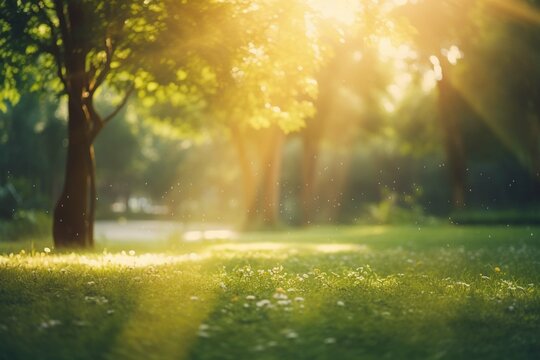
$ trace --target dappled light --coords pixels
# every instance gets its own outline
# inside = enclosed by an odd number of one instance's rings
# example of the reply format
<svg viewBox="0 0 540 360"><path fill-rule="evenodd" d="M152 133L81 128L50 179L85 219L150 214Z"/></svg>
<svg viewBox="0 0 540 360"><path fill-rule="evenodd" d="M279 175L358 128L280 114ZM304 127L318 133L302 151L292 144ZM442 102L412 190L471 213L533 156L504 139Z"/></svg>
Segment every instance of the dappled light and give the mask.
<svg viewBox="0 0 540 360"><path fill-rule="evenodd" d="M19 275L31 282L35 288L24 290L27 297L42 288L47 296L30 300L37 318L28 317L28 310L11 303L2 307L2 348L9 353L22 351L29 356L41 350L21 349L11 332L24 330L29 341L49 340L45 346L53 357L60 356L60 340L75 344L83 340L92 347L88 356L132 357L147 354L151 358L221 357L224 353L236 358L270 357L309 358L316 355L353 354L360 348L374 355L395 354L385 346L389 335L399 350L409 352L412 357L428 355L435 351L443 351L451 357L461 354L487 354L477 346L479 353L459 347L471 331L479 341L491 342L503 333L507 325L526 342L534 337L538 324L538 313L530 312L538 298L538 271L531 272L529 263L539 255L535 235L523 230L505 229L497 238L491 228L471 229L455 232L441 244L441 229L426 228L414 239L419 230L415 228L376 227L369 229L352 227L333 232L342 242L326 243L317 241L318 234L307 230L297 233L293 241L282 235L273 235L273 243L258 238L256 234L223 243L201 242L194 248L156 253L140 253L134 250L115 253L59 254L48 248L41 251L6 254L0 257L0 275L4 291L11 291ZM505 356L527 357L527 352L504 341L492 346ZM54 301L74 310L66 314L50 304L51 294ZM494 331L485 325L496 319L506 324ZM109 346L91 346L112 335ZM483 321L477 324L470 323L480 313ZM447 324L438 331L425 331L439 327L441 322ZM448 344L442 348L437 345L441 340ZM70 333L61 340L56 335Z"/></svg>
<svg viewBox="0 0 540 360"><path fill-rule="evenodd" d="M0 0L0 359L425 359L540 359L540 37L540 0Z"/></svg>
<svg viewBox="0 0 540 360"><path fill-rule="evenodd" d="M91 255L82 255L73 253L64 255L49 255L46 253L40 253L36 256L25 256L22 254L4 256L0 257L0 264L8 264L12 258L18 261L20 266L28 268L47 268L51 266L66 265L80 265L95 268L102 268L104 269L118 267L138 268L152 266L171 265L189 262L200 261L208 257L208 255L201 255L193 253L182 255L152 254L146 254L136 255L134 251L130 250L115 254ZM67 269L62 270L67 272Z"/></svg>
<svg viewBox="0 0 540 360"><path fill-rule="evenodd" d="M188 242L195 242L205 240L221 240L232 239L237 237L237 233L233 231L229 230L207 230L205 231L190 231L183 234L184 240Z"/></svg>
<svg viewBox="0 0 540 360"><path fill-rule="evenodd" d="M321 17L331 19L346 25L352 25L356 18L358 12L362 5L358 1L352 0L337 0L332 2L324 0L306 0L310 6L311 6L318 12Z"/></svg>
<svg viewBox="0 0 540 360"><path fill-rule="evenodd" d="M364 252L368 251L368 246L357 244L340 244L332 243L328 244L320 243L313 244L282 242L249 242L247 243L235 243L215 245L208 248L215 256L219 256L221 251L236 256L240 256L244 253L260 253L267 258L271 258L280 256L297 255L303 253L326 254L331 253L359 252Z"/></svg>

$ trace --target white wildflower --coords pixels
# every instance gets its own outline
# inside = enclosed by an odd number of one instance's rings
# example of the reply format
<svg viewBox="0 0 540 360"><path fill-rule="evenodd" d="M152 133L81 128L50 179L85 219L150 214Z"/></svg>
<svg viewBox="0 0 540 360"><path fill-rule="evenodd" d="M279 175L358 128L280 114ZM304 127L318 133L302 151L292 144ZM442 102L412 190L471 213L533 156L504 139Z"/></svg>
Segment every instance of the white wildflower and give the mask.
<svg viewBox="0 0 540 360"><path fill-rule="evenodd" d="M61 323L59 320L51 319L49 320L43 321L39 326L40 329L45 329L55 327L61 325Z"/></svg>
<svg viewBox="0 0 540 360"><path fill-rule="evenodd" d="M274 299L283 300L288 299L288 296L286 294L280 293L275 293L273 296Z"/></svg>
<svg viewBox="0 0 540 360"><path fill-rule="evenodd" d="M336 341L336 339L331 337L324 339L324 343L327 344L334 344Z"/></svg>
<svg viewBox="0 0 540 360"><path fill-rule="evenodd" d="M298 337L298 334L294 331L290 329L285 329L281 332L285 335L286 338L290 339L294 339Z"/></svg>
<svg viewBox="0 0 540 360"><path fill-rule="evenodd" d="M269 300L265 299L258 301L256 304L257 307L269 307L271 306L271 302Z"/></svg>

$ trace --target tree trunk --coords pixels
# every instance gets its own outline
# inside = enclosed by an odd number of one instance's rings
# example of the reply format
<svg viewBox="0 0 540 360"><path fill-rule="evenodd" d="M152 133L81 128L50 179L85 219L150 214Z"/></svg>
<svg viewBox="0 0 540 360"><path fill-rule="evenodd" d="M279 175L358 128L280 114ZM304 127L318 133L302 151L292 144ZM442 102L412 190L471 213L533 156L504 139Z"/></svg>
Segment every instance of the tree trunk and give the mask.
<svg viewBox="0 0 540 360"><path fill-rule="evenodd" d="M93 247L94 245L94 231L95 215L97 196L96 186L95 163L95 157L94 148L91 142L88 149L89 154L88 158L89 176L89 198L88 221L88 246Z"/></svg>
<svg viewBox="0 0 540 360"><path fill-rule="evenodd" d="M95 158L94 156L93 141L105 125L125 106L134 87L126 91L124 99L114 111L105 118L100 117L93 105L93 97L97 88L105 81L111 69L111 64L114 48L110 37L105 38L106 52L106 62L99 71L92 65L87 69L87 56L93 45L94 34L88 31L92 28L87 7L80 1L54 1L54 9L58 18L63 50L55 54L57 58L58 73L68 96L68 148L63 189L54 211L53 226L53 239L56 247L92 247L94 243L94 226L96 202Z"/></svg>
<svg viewBox="0 0 540 360"><path fill-rule="evenodd" d="M327 184L326 194L327 198L325 203L328 204L327 216L327 220L329 223L333 223L337 222L342 214L342 206L344 194L346 190L349 178L350 168L352 157L350 150L338 152L334 155L334 162L332 171L333 175ZM348 145L348 149L352 149L354 144L346 142Z"/></svg>
<svg viewBox="0 0 540 360"><path fill-rule="evenodd" d="M455 208L463 208L466 203L467 169L465 149L462 136L462 130L460 124L460 113L457 108L459 103L459 96L448 78L446 59L441 59L442 74L443 78L438 83L438 103L441 126L443 131L443 138L445 151L450 178L452 194L452 203Z"/></svg>
<svg viewBox="0 0 540 360"><path fill-rule="evenodd" d="M279 222L280 179L281 171L282 149L284 139L284 135L278 127L274 127L264 130L257 130L252 137L255 138L255 149L253 151L259 159L258 163L252 165L250 158L245 139L245 134L241 134L239 129L232 128L232 138L238 154L242 176L242 181L244 188L244 204L246 212L243 227L246 229L252 229L262 225L266 227L275 227Z"/></svg>
<svg viewBox="0 0 540 360"><path fill-rule="evenodd" d="M535 114L530 114L528 117L528 130L529 135L527 147L530 155L532 177L536 180L536 182L540 183L540 122L539 115L540 117L540 112Z"/></svg>
<svg viewBox="0 0 540 360"><path fill-rule="evenodd" d="M256 203L256 191L257 189L255 176L253 172L253 165L250 160L244 137L239 128L233 126L231 129L232 141L237 151L241 173L243 189L243 202L245 213L245 217L243 220L245 228L254 221L256 216L257 210L255 205Z"/></svg>
<svg viewBox="0 0 540 360"><path fill-rule="evenodd" d="M90 192L94 170L91 158L93 151L87 129L86 116L84 112L81 97L82 87L74 87L70 90L68 104L68 147L63 190L54 210L53 229L54 246L58 248L67 247L90 247L93 243L92 235L93 219L90 197ZM95 201L95 193L93 197Z"/></svg>
<svg viewBox="0 0 540 360"><path fill-rule="evenodd" d="M54 210L53 225L53 235L55 247L59 248L68 247L91 247L93 243L93 207L95 199L95 193L90 200L90 195L94 182L94 173L92 139L90 135L90 121L87 109L84 104L84 98L90 96L88 92L88 82L86 68L86 58L88 46L88 26L82 4L76 1L69 1L65 5L59 2L55 3L55 9L59 17L64 51L63 58L65 66L64 84L68 97L68 144L64 183L62 192ZM58 73L63 73L60 67Z"/></svg>
<svg viewBox="0 0 540 360"><path fill-rule="evenodd" d="M307 225L311 224L313 220L313 209L315 201L314 197L315 195L315 174L317 165L318 147L319 138L312 135L308 128L303 135L302 177L301 192L300 196L302 213L302 224ZM308 127L312 125L309 123Z"/></svg>
<svg viewBox="0 0 540 360"><path fill-rule="evenodd" d="M284 141L284 135L279 128L271 129L271 141L267 160L262 165L264 169L262 183L261 209L262 221L265 227L276 227L279 223L280 191L280 183L282 159L282 149Z"/></svg>

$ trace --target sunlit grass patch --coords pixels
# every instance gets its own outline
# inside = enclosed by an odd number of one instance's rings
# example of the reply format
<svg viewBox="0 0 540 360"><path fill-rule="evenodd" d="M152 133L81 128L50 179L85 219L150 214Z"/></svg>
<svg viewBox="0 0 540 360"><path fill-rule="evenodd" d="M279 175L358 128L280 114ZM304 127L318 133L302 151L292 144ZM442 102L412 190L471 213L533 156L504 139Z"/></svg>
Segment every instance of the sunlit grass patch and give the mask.
<svg viewBox="0 0 540 360"><path fill-rule="evenodd" d="M536 229L448 228L374 228L342 228L331 234L331 230L243 235L237 239L180 244L150 253L137 248L120 251L99 251L84 253L57 253L53 248L0 255L0 355L5 358L93 359L98 358L288 359L430 358L536 358L540 352L539 334L540 330L540 249L535 237Z"/></svg>

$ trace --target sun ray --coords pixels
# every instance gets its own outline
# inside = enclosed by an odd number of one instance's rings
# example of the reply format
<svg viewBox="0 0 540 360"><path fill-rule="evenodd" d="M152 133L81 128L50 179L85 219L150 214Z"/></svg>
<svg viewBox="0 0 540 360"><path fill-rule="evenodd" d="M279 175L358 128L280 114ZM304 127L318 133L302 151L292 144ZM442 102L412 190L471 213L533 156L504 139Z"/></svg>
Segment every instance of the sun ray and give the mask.
<svg viewBox="0 0 540 360"><path fill-rule="evenodd" d="M356 19L356 15L360 8L360 2L353 0L307 0L308 4L324 18L331 19L343 24L347 25L351 25Z"/></svg>
<svg viewBox="0 0 540 360"><path fill-rule="evenodd" d="M486 0L487 3L492 6L519 20L522 20L536 25L540 25L540 11L533 6L528 4L523 1L519 0Z"/></svg>

